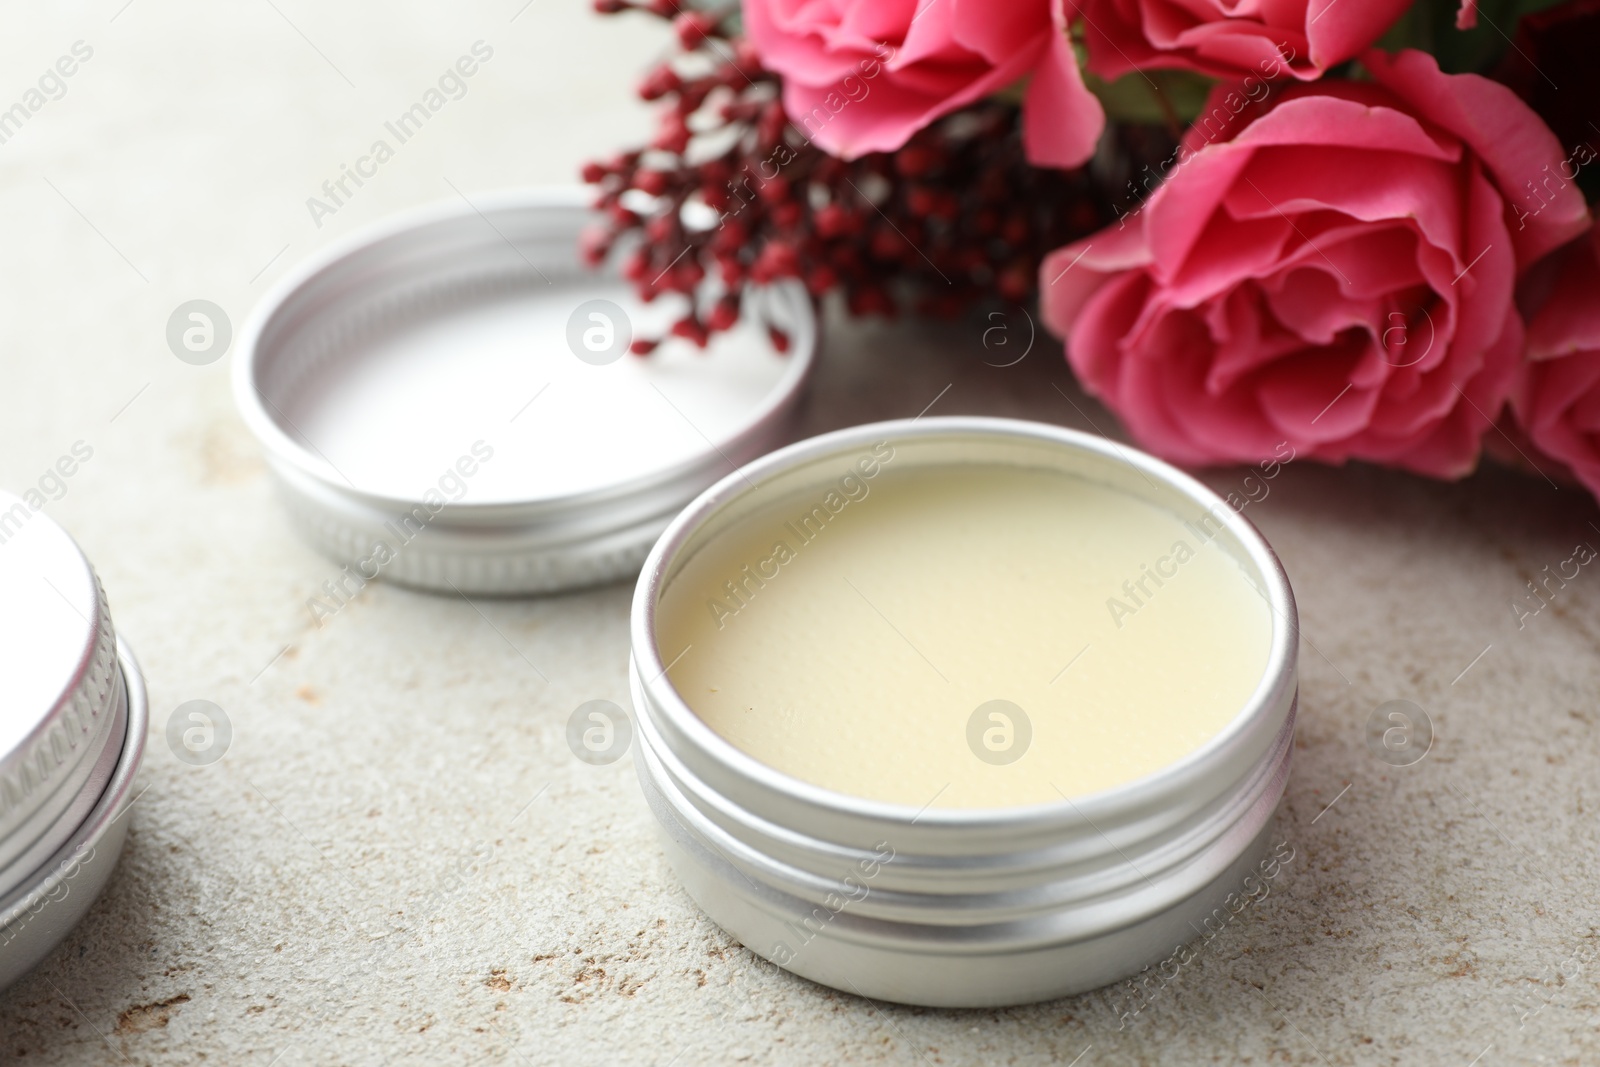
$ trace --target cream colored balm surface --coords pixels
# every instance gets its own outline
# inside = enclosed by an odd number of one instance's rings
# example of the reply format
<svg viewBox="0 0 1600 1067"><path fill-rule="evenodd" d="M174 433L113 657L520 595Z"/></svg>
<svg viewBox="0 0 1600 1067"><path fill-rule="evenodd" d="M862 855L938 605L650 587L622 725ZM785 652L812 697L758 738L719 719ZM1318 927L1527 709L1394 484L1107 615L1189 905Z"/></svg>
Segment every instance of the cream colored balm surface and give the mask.
<svg viewBox="0 0 1600 1067"><path fill-rule="evenodd" d="M799 779L847 794L917 807L976 808L1027 805L1081 796L1156 772L1204 744L1240 712L1263 677L1273 629L1270 607L1216 536L1217 523L1188 523L1164 509L1088 480L1047 470L996 465L896 470L890 444L842 466L839 481L780 501L720 534L694 554L666 587L658 615L659 649L676 690L709 726L754 758Z"/></svg>

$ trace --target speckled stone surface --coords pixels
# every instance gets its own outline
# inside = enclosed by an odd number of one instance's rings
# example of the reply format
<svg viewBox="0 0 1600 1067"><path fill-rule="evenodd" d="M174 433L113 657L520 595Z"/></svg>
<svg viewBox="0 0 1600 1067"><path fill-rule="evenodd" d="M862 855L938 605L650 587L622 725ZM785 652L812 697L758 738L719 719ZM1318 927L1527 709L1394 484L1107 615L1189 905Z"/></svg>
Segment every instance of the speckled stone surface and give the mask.
<svg viewBox="0 0 1600 1067"><path fill-rule="evenodd" d="M94 54L0 151L0 485L24 490L81 440L94 454L46 510L76 535L101 572L120 628L141 654L153 699L150 748L123 865L87 919L36 971L0 996L0 1061L26 1064L733 1063L1062 1064L1489 1064L1593 1062L1600 1055L1597 813L1600 792L1600 578L1587 566L1540 612L1517 623L1526 581L1600 539L1595 506L1581 493L1499 470L1448 487L1374 469L1289 465L1246 510L1283 556L1303 612L1302 700L1295 769L1276 832L1296 853L1264 900L1242 913L1136 1015L1117 991L1004 1011L942 1012L871 1003L797 980L748 953L700 916L667 871L628 761L596 768L572 759L563 735L571 709L595 697L626 704L627 584L542 600L462 602L374 584L319 628L305 603L337 569L293 538L227 391L227 362L190 367L166 349L165 321L184 300L215 300L237 324L275 276L322 242L393 210L463 191L569 179L578 161L640 138L647 123L629 88L665 41L645 20L601 21L575 0L382 5L98 0L3 16L0 105L8 106L80 39ZM834 327L805 419L812 430L921 411L1013 414L1115 432L1111 418L1076 392L1049 340L1003 370L975 321L955 327ZM495 53L453 100L319 229L304 203L479 39ZM232 747L210 767L179 763L163 740L171 709L190 699L214 700L232 719ZM1421 763L1394 768L1368 750L1367 719L1391 698L1424 707L1437 737ZM1219 491L1242 488L1248 470L1205 473ZM1005 337L1022 346L1030 327L1019 312Z"/></svg>

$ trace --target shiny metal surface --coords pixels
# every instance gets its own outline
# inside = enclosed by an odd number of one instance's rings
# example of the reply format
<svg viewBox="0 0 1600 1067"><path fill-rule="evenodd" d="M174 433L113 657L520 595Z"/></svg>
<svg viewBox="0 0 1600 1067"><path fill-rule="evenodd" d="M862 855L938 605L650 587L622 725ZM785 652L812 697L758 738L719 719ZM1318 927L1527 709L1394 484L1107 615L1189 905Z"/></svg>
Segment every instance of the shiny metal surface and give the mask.
<svg viewBox="0 0 1600 1067"><path fill-rule="evenodd" d="M689 892L708 915L755 952L809 979L869 997L930 1006L971 1007L1019 1004L1095 988L1136 972L1199 935L1205 916L1242 888L1260 855L1289 771L1296 701L1297 614L1282 565L1256 530L1210 490L1170 466L1101 438L1036 423L984 418L940 418L865 425L803 441L758 460L705 492L670 524L644 564L633 603L631 681L640 742L635 751L640 784L664 832L668 856ZM703 724L669 683L654 633L657 599L679 564L738 518L778 495L827 482L843 459L881 439L895 445L897 467L992 462L1043 466L1090 478L1189 516L1210 511L1222 528L1215 542L1233 555L1274 614L1266 672L1248 703L1224 730L1189 756L1141 780L1074 800L1005 810L915 809L836 794L783 775L751 759Z"/></svg>
<svg viewBox="0 0 1600 1067"><path fill-rule="evenodd" d="M803 286L785 283L756 294L767 314L790 331L791 351L779 357L764 333L748 322L703 353L674 338L645 361L625 354L595 365L572 349L572 318L594 300L609 300L638 335L666 333L671 298L642 305L611 267L590 273L577 260L578 235L593 218L582 189L485 194L402 216L323 252L279 282L241 330L234 380L236 403L264 450L295 523L314 545L365 579L378 576L425 589L495 594L537 593L613 580L636 570L655 538L684 504L730 470L787 440L789 416L812 367L817 340L815 316ZM437 493L442 471L452 491Z"/></svg>
<svg viewBox="0 0 1600 1067"><path fill-rule="evenodd" d="M123 684L118 686L119 703L124 704L126 728L117 739L115 768L88 813L66 840L21 884L0 897L0 989L11 984L43 959L81 919L108 882L122 850L129 823L128 808L134 798L134 783L143 755L148 722L147 698L143 679L131 649L119 639L117 646L119 675Z"/></svg>
<svg viewBox="0 0 1600 1067"><path fill-rule="evenodd" d="M106 598L92 567L72 538L55 521L12 494L0 492L0 677L7 679L6 699L0 703L0 894L7 890L2 872L54 824L84 789L111 738L112 720L120 697L115 661L115 635Z"/></svg>
<svg viewBox="0 0 1600 1067"><path fill-rule="evenodd" d="M70 839L98 802L120 761L127 729L127 698L120 670L115 683L113 711L103 716L104 728L94 740L95 758L84 761L71 778L63 782L29 820L0 843L0 899L34 876L38 869Z"/></svg>

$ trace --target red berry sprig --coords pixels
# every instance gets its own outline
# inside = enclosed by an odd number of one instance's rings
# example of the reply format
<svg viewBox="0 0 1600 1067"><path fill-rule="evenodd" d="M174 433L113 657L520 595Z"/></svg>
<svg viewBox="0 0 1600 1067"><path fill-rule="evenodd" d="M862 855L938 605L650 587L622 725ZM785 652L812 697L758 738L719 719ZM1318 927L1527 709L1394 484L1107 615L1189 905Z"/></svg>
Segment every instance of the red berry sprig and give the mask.
<svg viewBox="0 0 1600 1067"><path fill-rule="evenodd" d="M683 296L688 308L670 332L703 348L712 335L732 328L754 304L741 298L745 288L797 278L816 301L838 291L851 314L895 316L902 308L949 318L983 303L1026 303L1034 298L1042 256L1111 220L1111 199L1087 172L1039 169L1025 160L1017 106L1000 100L983 100L917 133L898 151L842 160L826 154L784 113L778 76L762 68L753 48L731 28L738 9L697 10L666 0L595 0L599 12L642 11L671 21L680 51L645 74L637 92L660 108L656 135L647 147L583 166L582 179L597 187L602 221L582 238L582 255L593 266L620 254L620 270L647 303L664 292ZM776 349L786 351L790 340L781 328L767 324ZM648 355L660 338L635 339L633 352Z"/></svg>

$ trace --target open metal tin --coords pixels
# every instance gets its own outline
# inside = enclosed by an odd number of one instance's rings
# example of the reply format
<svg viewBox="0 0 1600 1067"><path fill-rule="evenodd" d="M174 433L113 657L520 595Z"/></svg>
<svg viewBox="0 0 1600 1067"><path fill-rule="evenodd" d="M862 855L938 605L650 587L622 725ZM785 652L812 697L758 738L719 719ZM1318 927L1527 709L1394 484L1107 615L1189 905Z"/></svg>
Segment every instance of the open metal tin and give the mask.
<svg viewBox="0 0 1600 1067"><path fill-rule="evenodd" d="M631 679L639 739L635 765L674 869L700 908L747 947L799 975L845 991L896 1002L945 1007L987 1007L1038 1001L1095 988L1139 971L1200 936L1214 910L1250 891L1288 775L1297 696L1295 603L1285 573L1261 534L1218 496L1179 470L1106 440L1039 423L955 416L861 426L806 440L759 459L706 491L671 523L644 564L633 601ZM1126 784L1055 803L1006 808L916 808L853 797L809 784L757 761L712 730L673 687L657 636L660 597L689 559L747 516L789 494L826 487L858 455L882 440L892 443L897 470L979 463L1029 466L1074 474L1184 516L1210 515L1220 528L1213 543L1229 554L1272 612L1266 667L1247 702L1218 734L1180 760Z"/></svg>
<svg viewBox="0 0 1600 1067"><path fill-rule="evenodd" d="M0 674L8 679L8 698L0 713L0 987L10 984L41 960L86 912L114 870L127 830L126 810L143 753L148 719L143 681L130 649L115 635L105 594L86 557L63 529L19 498L0 492Z"/></svg>
<svg viewBox="0 0 1600 1067"><path fill-rule="evenodd" d="M398 217L322 251L279 282L242 328L234 379L237 406L260 441L295 522L315 546L360 574L433 590L496 594L540 593L612 580L632 573L674 513L717 478L788 439L788 419L813 364L818 335L810 298L797 282L776 285L748 295L792 341L782 354L752 316L702 350L671 336L647 359L626 353L630 337L666 337L674 314L671 298L645 305L616 273L616 255L598 272L579 263L578 237L595 217L581 188L476 195Z"/></svg>

